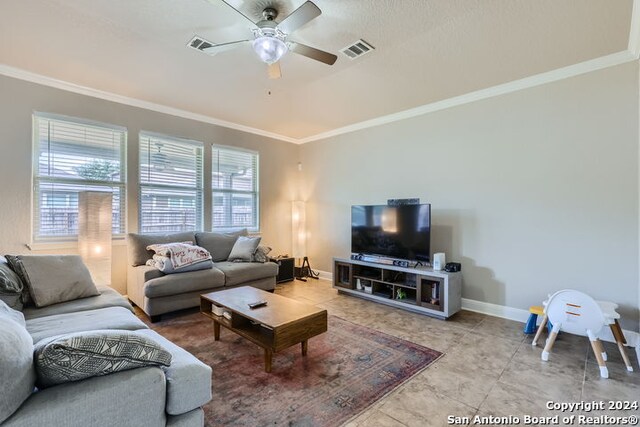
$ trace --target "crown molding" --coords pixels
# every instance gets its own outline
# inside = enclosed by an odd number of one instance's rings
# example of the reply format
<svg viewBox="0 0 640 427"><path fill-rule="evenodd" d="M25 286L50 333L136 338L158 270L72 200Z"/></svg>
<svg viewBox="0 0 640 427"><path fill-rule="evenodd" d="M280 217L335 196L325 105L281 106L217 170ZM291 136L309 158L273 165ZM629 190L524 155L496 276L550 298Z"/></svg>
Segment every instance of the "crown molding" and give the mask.
<svg viewBox="0 0 640 427"><path fill-rule="evenodd" d="M411 118L442 110L549 83L638 60L640 53L640 0L634 0L633 12L629 42L629 49L576 64L521 79L427 104L414 108L364 121L303 138L295 138L175 108L87 87L49 77L6 65L0 63L0 75L11 77L75 93L197 121L241 131L295 144L303 144Z"/></svg>
<svg viewBox="0 0 640 427"><path fill-rule="evenodd" d="M283 141L291 143L299 143L297 139L252 127L235 123L188 111L134 98L96 89L49 77L4 64L0 64L0 75L2 75L75 93L130 106L149 110L174 116L228 128Z"/></svg>
<svg viewBox="0 0 640 427"><path fill-rule="evenodd" d="M532 76L446 99L399 112L335 129L297 140L302 144L394 122L407 119L442 110L510 93L572 77L602 69L634 61L639 58L627 50L619 52Z"/></svg>

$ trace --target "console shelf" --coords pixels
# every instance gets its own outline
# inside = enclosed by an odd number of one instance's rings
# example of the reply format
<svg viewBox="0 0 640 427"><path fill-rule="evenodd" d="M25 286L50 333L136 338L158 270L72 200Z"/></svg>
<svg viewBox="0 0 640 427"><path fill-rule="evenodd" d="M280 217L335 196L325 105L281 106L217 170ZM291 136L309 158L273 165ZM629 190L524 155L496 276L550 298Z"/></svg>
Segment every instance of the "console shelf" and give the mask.
<svg viewBox="0 0 640 427"><path fill-rule="evenodd" d="M412 311L444 319L449 317L461 309L461 288L462 276L460 272L454 273L438 271L425 267L410 268L343 258L334 258L333 285L339 292L363 298Z"/></svg>

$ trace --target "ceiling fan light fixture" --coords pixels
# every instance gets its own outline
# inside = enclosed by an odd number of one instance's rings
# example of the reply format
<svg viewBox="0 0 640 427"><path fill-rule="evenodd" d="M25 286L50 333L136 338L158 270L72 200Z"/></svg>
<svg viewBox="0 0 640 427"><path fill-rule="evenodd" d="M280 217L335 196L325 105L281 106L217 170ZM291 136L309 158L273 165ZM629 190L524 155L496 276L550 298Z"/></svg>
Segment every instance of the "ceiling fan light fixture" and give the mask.
<svg viewBox="0 0 640 427"><path fill-rule="evenodd" d="M254 51L255 51L262 61L270 65L280 60L280 59L288 50L284 41L277 37L271 36L261 36L254 39L253 44Z"/></svg>

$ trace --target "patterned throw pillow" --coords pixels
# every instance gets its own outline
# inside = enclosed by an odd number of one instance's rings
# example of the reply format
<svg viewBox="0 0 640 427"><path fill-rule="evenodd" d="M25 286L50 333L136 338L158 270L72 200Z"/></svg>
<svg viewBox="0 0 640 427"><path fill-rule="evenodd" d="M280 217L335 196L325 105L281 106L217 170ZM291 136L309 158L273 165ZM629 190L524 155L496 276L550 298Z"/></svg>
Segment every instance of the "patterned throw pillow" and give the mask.
<svg viewBox="0 0 640 427"><path fill-rule="evenodd" d="M259 245L252 257L252 262L257 262L264 263L268 261L268 253L271 252L272 248L267 246L261 245Z"/></svg>
<svg viewBox="0 0 640 427"><path fill-rule="evenodd" d="M12 255L5 255L6 259L9 265L12 270L20 280L23 286L22 287L21 300L24 306L33 305L29 291L26 282L25 274L24 269L20 260L18 256Z"/></svg>
<svg viewBox="0 0 640 427"><path fill-rule="evenodd" d="M170 353L154 341L133 331L115 330L106 330L102 331L83 332L54 337L40 341L34 348L34 354L37 376L37 387L43 388L63 383L82 380L90 377L101 376L121 371L150 366L167 366L171 364L172 357Z"/></svg>
<svg viewBox="0 0 640 427"><path fill-rule="evenodd" d="M0 256L0 300L5 302L10 307L16 310L22 310L23 304L23 299L22 294L24 286L20 278L10 267L6 258Z"/></svg>

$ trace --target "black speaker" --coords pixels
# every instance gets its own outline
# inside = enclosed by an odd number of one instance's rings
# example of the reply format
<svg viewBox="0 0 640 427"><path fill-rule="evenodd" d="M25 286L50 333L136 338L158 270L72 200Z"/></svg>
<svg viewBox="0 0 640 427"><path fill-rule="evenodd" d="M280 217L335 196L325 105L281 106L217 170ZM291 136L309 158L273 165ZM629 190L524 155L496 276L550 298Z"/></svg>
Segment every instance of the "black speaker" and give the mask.
<svg viewBox="0 0 640 427"><path fill-rule="evenodd" d="M444 270L447 272L457 272L461 271L461 264L459 263L454 262L450 262L445 264Z"/></svg>
<svg viewBox="0 0 640 427"><path fill-rule="evenodd" d="M279 283L286 282L294 280L294 274L295 258L272 258L271 261L277 263L279 267L278 274L276 278L276 282Z"/></svg>

